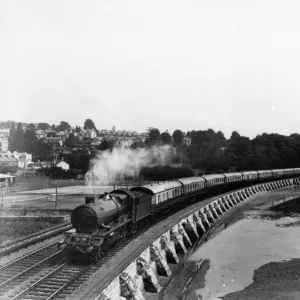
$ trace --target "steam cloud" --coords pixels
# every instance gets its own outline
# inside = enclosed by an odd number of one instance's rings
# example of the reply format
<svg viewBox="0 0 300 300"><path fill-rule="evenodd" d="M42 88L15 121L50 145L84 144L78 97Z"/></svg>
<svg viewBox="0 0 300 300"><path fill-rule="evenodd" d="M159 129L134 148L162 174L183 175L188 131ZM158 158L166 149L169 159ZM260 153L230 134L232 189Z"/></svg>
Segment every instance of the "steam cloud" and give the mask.
<svg viewBox="0 0 300 300"><path fill-rule="evenodd" d="M113 182L117 179L124 179L130 176L138 176L141 168L152 165L161 165L170 163L170 153L173 149L169 146L154 146L150 148L144 148L132 149L124 145L114 148L111 150L101 151L96 158L92 159L90 163L90 168L85 177L85 181L87 185L91 185L95 184L106 185Z"/></svg>

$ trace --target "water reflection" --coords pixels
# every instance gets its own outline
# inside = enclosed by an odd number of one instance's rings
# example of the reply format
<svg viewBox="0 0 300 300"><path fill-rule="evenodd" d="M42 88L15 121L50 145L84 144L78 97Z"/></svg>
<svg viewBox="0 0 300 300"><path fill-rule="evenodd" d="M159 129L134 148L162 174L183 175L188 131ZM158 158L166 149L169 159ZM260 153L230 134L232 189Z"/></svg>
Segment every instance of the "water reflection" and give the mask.
<svg viewBox="0 0 300 300"><path fill-rule="evenodd" d="M210 267L205 276L205 287L195 291L200 299L211 300L217 300L229 293L241 290L252 283L254 270L271 261L276 262L298 257L300 252L299 227L289 226L284 225L300 221L300 217L287 217L276 220L255 219L248 217L234 224L201 247L190 257L189 261L198 261L201 259L206 259L210 260Z"/></svg>

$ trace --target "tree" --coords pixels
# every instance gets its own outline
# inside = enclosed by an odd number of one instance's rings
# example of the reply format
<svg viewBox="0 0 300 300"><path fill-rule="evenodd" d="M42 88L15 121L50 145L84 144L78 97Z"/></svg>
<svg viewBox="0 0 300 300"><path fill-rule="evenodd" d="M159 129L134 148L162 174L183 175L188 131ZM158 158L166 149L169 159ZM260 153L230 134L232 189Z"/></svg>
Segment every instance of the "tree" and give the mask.
<svg viewBox="0 0 300 300"><path fill-rule="evenodd" d="M11 123L10 131L9 142L9 150L13 152L14 151L16 150L16 131L15 124L13 123Z"/></svg>
<svg viewBox="0 0 300 300"><path fill-rule="evenodd" d="M16 144L15 142L16 148L16 150L19 152L23 152L24 150L24 133L21 122L19 122L17 127L16 136L16 140L15 138Z"/></svg>
<svg viewBox="0 0 300 300"><path fill-rule="evenodd" d="M96 130L96 127L94 123L91 119L86 119L84 123L84 127L85 131L87 129L92 129Z"/></svg>
<svg viewBox="0 0 300 300"><path fill-rule="evenodd" d="M27 125L27 128L24 134L24 150L28 153L32 153L34 148L34 144L37 140L37 138L34 130L29 126L29 128Z"/></svg>
<svg viewBox="0 0 300 300"><path fill-rule="evenodd" d="M145 142L147 144L151 146L152 145L156 145L160 144L161 140L160 136L160 132L159 129L150 127L148 130L148 137Z"/></svg>
<svg viewBox="0 0 300 300"><path fill-rule="evenodd" d="M80 127L76 125L75 130L76 134L77 133L81 132L81 127Z"/></svg>
<svg viewBox="0 0 300 300"><path fill-rule="evenodd" d="M172 135L173 139L174 146L177 147L181 145L183 141L184 136L182 131L178 129L174 131Z"/></svg>
<svg viewBox="0 0 300 300"><path fill-rule="evenodd" d="M68 122L62 121L61 120L59 127L58 125L58 130L61 131L67 131L71 129L71 127Z"/></svg>
<svg viewBox="0 0 300 300"><path fill-rule="evenodd" d="M74 146L78 145L78 139L76 135L75 137L73 133L70 133L68 138L66 140L66 146L70 147L74 147Z"/></svg>
<svg viewBox="0 0 300 300"><path fill-rule="evenodd" d="M38 123L38 128L41 130L48 130L50 127L51 126L47 123ZM55 128L55 125L54 126Z"/></svg>
<svg viewBox="0 0 300 300"><path fill-rule="evenodd" d="M163 145L170 144L168 145L172 144L172 138L168 131L164 131L166 132L161 133L160 137Z"/></svg>
<svg viewBox="0 0 300 300"><path fill-rule="evenodd" d="M28 124L26 127L26 131L28 129L32 131L33 132L35 132L35 128L36 129L34 124L32 123Z"/></svg>
<svg viewBox="0 0 300 300"><path fill-rule="evenodd" d="M236 140L240 138L241 137L239 133L237 131L233 131L231 135L231 139L230 137L231 140Z"/></svg>
<svg viewBox="0 0 300 300"><path fill-rule="evenodd" d="M103 140L99 145L97 149L101 151L110 150L112 150L114 146L114 142L109 140Z"/></svg>

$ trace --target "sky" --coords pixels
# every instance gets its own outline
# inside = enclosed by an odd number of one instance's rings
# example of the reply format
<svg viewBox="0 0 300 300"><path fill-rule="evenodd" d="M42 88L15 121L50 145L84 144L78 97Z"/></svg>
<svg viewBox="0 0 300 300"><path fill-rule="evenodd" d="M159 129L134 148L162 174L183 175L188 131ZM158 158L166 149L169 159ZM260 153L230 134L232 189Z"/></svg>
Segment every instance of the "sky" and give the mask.
<svg viewBox="0 0 300 300"><path fill-rule="evenodd" d="M255 0L242 1L238 0L181 0L151 0L100 0L0 0L0 121L11 120L36 123L41 122L56 124L66 120L73 126L78 125L82 126L86 118L92 119L98 129L136 130L143 133L149 126L172 132L177 128L183 131L212 129L221 130L228 138L233 130L252 138L264 132L274 132L287 135L300 131L299 121L300 107L300 38L299 1Z"/></svg>

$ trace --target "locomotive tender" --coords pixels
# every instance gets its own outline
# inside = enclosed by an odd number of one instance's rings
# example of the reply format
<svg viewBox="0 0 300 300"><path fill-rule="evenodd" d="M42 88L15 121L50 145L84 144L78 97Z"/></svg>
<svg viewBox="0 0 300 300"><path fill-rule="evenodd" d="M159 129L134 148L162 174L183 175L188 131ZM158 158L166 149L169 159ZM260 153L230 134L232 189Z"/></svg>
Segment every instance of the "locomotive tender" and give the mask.
<svg viewBox="0 0 300 300"><path fill-rule="evenodd" d="M112 244L124 238L130 233L134 233L147 222L148 217L164 210L180 202L217 188L237 184L256 182L261 182L273 179L300 174L300 168L288 169L257 171L240 172L208 175L185 178L149 184L142 186L137 186L130 189L118 189L97 197L86 197L86 203L74 209L71 216L71 222L74 228L65 232L63 241L58 244L59 249L65 251L69 258L80 258L84 257L93 260L98 260L102 255L102 253L108 251Z"/></svg>

